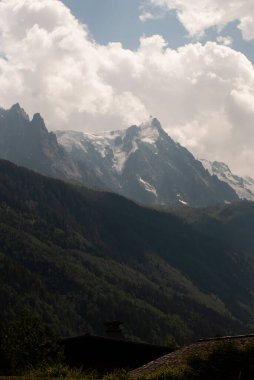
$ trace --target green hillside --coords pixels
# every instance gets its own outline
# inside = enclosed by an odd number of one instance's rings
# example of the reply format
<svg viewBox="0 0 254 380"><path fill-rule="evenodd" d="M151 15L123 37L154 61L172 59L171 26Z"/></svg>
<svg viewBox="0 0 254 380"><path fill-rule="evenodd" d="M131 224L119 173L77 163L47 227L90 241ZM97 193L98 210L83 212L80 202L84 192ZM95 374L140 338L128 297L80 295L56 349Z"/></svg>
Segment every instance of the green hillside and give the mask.
<svg viewBox="0 0 254 380"><path fill-rule="evenodd" d="M254 276L253 264L254 260L244 245L229 244L229 240L199 227L174 214L144 208L119 196L72 186L60 181L44 177L5 161L0 161L0 304L2 320L12 319L25 310L40 317L59 334L68 336L88 332L99 334L103 333L103 323L108 320L118 319L124 322L125 332L128 337L161 344L170 336L174 336L179 343L187 342L197 338L237 332L252 331ZM221 223L226 224L226 220L221 219Z"/></svg>

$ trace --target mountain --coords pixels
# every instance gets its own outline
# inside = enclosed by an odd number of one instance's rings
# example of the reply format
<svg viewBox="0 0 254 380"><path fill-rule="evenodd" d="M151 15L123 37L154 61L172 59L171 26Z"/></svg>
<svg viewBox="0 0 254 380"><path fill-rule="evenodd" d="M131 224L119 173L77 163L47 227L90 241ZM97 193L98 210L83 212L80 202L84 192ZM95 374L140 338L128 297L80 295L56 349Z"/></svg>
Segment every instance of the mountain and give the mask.
<svg viewBox="0 0 254 380"><path fill-rule="evenodd" d="M215 176L211 176L187 149L172 140L162 128L158 120L151 118L148 122L138 126L132 126L125 130L102 133L100 135L69 131L60 131L56 133L59 144L63 146L73 159L78 162L85 163L95 172L108 189L144 204L151 205L162 205L166 204L181 205L188 205L198 207L220 202L233 201L238 199L234 190Z"/></svg>
<svg viewBox="0 0 254 380"><path fill-rule="evenodd" d="M71 159L62 147L58 143L55 134L48 131L42 118L39 113L35 114L30 122L29 117L19 104L15 104L8 110L0 109L0 158L5 159L43 174L54 177L76 182L83 183L93 186L99 186L100 182L96 180L96 176L83 163L82 167Z"/></svg>
<svg viewBox="0 0 254 380"><path fill-rule="evenodd" d="M7 159L13 162L48 175L57 176L62 174L71 178L79 178L78 170L70 162L63 149L57 143L56 137L53 133L49 133L46 128L43 120L38 113L34 115L32 120L30 121L28 116L19 104L15 104L10 110L0 110L0 146L1 158Z"/></svg>
<svg viewBox="0 0 254 380"><path fill-rule="evenodd" d="M254 239L252 234L254 223L254 202L248 201L242 201L227 205L218 205L214 207L210 207L205 209L176 209L171 211L188 223L196 230L209 237L219 240L232 247L239 252L242 252L252 257L254 253Z"/></svg>
<svg viewBox="0 0 254 380"><path fill-rule="evenodd" d="M55 134L48 131L40 114L35 114L31 121L20 105L16 104L9 110L0 109L0 158L5 159L43 174L69 181L79 183L92 188L104 189L118 193L145 205L186 205L199 207L217 203L230 202L238 199L237 194L229 185L208 173L200 162L194 158L189 151L173 141L162 128L157 119L152 119L140 126L132 126L125 130L103 133L99 135L68 131L60 131Z"/></svg>
<svg viewBox="0 0 254 380"><path fill-rule="evenodd" d="M40 317L58 333L64 335L73 335L87 332L101 334L103 322L110 320L124 321L126 335L130 338L160 343L168 336L174 336L179 343L187 342L201 337L253 331L254 258L239 239L237 247L232 240L217 233L229 220L236 233L246 215L251 224L254 217L253 203L246 207L244 202L207 210L182 209L191 215L178 215L142 207L118 195L90 190L45 177L5 161L0 161L0 295L1 320L15 318L23 309ZM244 233L250 244L254 245L253 235L251 227ZM207 219L206 228L202 229L201 218Z"/></svg>
<svg viewBox="0 0 254 380"><path fill-rule="evenodd" d="M201 163L203 164L204 168L208 170L211 175L217 175L218 179L228 184L238 195L240 199L244 199L254 201L254 179L247 177L240 177L232 173L229 167L224 163L216 161L212 162L204 159L200 159Z"/></svg>

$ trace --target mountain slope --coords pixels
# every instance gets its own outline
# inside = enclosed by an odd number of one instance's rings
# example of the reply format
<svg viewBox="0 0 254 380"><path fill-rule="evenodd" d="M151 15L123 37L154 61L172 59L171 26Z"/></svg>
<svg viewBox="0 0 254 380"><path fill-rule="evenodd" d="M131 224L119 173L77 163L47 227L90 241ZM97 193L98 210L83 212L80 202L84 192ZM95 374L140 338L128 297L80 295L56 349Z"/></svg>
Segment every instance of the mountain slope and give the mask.
<svg viewBox="0 0 254 380"><path fill-rule="evenodd" d="M91 170L83 164L82 167L71 159L62 147L58 143L54 133L49 133L42 118L37 112L30 121L28 116L18 103L9 110L0 109L0 158L5 159L43 174L54 177L81 183L92 186L100 186L100 182Z"/></svg>
<svg viewBox="0 0 254 380"><path fill-rule="evenodd" d="M133 126L125 130L106 133L99 135L85 134L78 132L69 132L61 131L56 134L48 132L43 120L39 114L35 114L31 121L23 109L17 103L9 110L0 109L0 158L9 160L13 162L46 175L82 184L92 188L106 189L120 194L146 205L176 205L205 206L211 204L237 200L238 196L230 186L216 177L209 174L198 161L194 159L190 152L173 141L165 132L158 121L154 118L140 126Z"/></svg>
<svg viewBox="0 0 254 380"><path fill-rule="evenodd" d="M199 337L212 336L219 332L230 333L250 330L254 308L253 301L254 278L253 273L253 258L244 254L221 240L197 230L175 215L143 208L119 196L72 186L57 180L50 179L0 160L0 294L1 318L11 318L24 309L36 313L60 333L66 335L90 332L101 333L103 322L115 319L124 320L128 336L161 344L167 335L174 335L178 342L189 341Z"/></svg>
<svg viewBox="0 0 254 380"><path fill-rule="evenodd" d="M79 174L75 166L70 163L64 151L57 143L55 135L52 133L48 133L43 120L39 114L35 114L32 120L30 121L28 116L22 108L17 104L7 111L0 109L0 128L1 140L0 147L1 157L32 169L37 170L45 174L57 176L63 172L67 176L79 178Z"/></svg>
<svg viewBox="0 0 254 380"><path fill-rule="evenodd" d="M247 177L245 178L234 175L226 164L221 162L215 161L212 162L204 159L200 160L204 167L204 168L208 170L211 175L217 175L218 179L228 184L238 195L240 199L244 199L254 201L254 179Z"/></svg>
<svg viewBox="0 0 254 380"><path fill-rule="evenodd" d="M121 194L141 203L151 205L160 204L189 205L197 207L220 202L238 200L237 194L226 184L218 180L218 178L210 175L188 150L173 141L162 128L157 119L153 119L139 126L133 126L125 130L103 133L99 135L68 131L60 131L56 133L58 141L68 152L73 159L79 162L86 162L97 174L110 190Z"/></svg>
<svg viewBox="0 0 254 380"><path fill-rule="evenodd" d="M254 218L254 202L248 201L243 201L228 205L218 206L205 209L196 209L174 210L178 216L180 216L194 228L206 235L217 239L232 247L239 252L243 252L253 257L254 251L254 238L253 234Z"/></svg>

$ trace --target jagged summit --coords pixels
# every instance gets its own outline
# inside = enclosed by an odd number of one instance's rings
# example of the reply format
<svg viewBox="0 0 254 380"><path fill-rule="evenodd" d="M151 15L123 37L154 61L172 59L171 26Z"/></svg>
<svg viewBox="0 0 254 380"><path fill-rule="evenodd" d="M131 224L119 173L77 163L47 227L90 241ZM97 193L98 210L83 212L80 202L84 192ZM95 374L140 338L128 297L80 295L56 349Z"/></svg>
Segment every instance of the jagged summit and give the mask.
<svg viewBox="0 0 254 380"><path fill-rule="evenodd" d="M160 132L165 133L164 129L163 129L161 124L159 120L156 117L150 116L148 120L140 125L140 128L149 129L149 128L156 129Z"/></svg>
<svg viewBox="0 0 254 380"><path fill-rule="evenodd" d="M162 130L162 127L160 122L156 117L150 116L147 120L140 124L141 129L142 128L146 128L148 127L152 128L156 128Z"/></svg>
<svg viewBox="0 0 254 380"><path fill-rule="evenodd" d="M33 126L47 133L47 129L43 118L41 117L40 113L35 113L32 119L31 124Z"/></svg>
<svg viewBox="0 0 254 380"><path fill-rule="evenodd" d="M152 144L156 143L156 142L160 136L160 135L165 133L158 119L154 118L150 118L150 120L146 122L141 124L139 127L139 138L143 140L143 142L149 143Z"/></svg>
<svg viewBox="0 0 254 380"><path fill-rule="evenodd" d="M43 119L39 113L34 114L32 121L17 102L11 109L0 111L0 157L47 175L78 182L89 187L94 187L118 193L146 205L206 206L217 202L230 202L239 199L235 192L228 185L206 171L201 163L195 159L189 151L171 139L163 129L158 119L152 117L140 125L135 125L123 130L104 132L99 134L70 131L60 131L55 134L48 132Z"/></svg>
<svg viewBox="0 0 254 380"><path fill-rule="evenodd" d="M8 160L17 164L39 172L46 175L53 176L66 179L67 175L71 179L79 179L81 176L76 166L64 150L58 143L54 134L48 132L43 119L39 113L35 113L31 121L29 117L19 103L15 103L9 110L2 110L0 120L0 158Z"/></svg>
<svg viewBox="0 0 254 380"><path fill-rule="evenodd" d="M11 106L10 111L19 111L23 110L23 107L22 109L20 105L18 102L16 103L15 104Z"/></svg>
<svg viewBox="0 0 254 380"><path fill-rule="evenodd" d="M247 177L246 178L238 176L232 173L229 167L225 163L217 161L209 161L201 158L201 162L206 170L208 170L210 174L218 177L218 179L226 183L235 190L239 197L239 198L254 201L254 179Z"/></svg>
<svg viewBox="0 0 254 380"><path fill-rule="evenodd" d="M20 116L20 117L25 119L28 120L29 120L29 116L28 115L25 111L20 105L21 104L17 103L13 105L9 110L10 113L16 115Z"/></svg>
<svg viewBox="0 0 254 380"><path fill-rule="evenodd" d="M32 121L36 122L40 122L41 123L42 121L45 126L44 120L40 114L41 113L35 113L33 116L33 117Z"/></svg>
<svg viewBox="0 0 254 380"><path fill-rule="evenodd" d="M30 120L29 116L21 106L20 103L17 102L17 103L11 106L9 110L5 110L2 108L0 108L2 111L8 114L17 115L29 121L30 121ZM44 120L40 114L41 113L35 113L33 116L32 120L31 120L32 125L46 129L45 123Z"/></svg>
<svg viewBox="0 0 254 380"><path fill-rule="evenodd" d="M74 160L88 165L96 173L107 188L142 203L152 205L157 204L161 205L166 204L198 206L203 206L213 203L236 200L239 198L229 186L210 175L188 150L172 140L162 127L158 119L151 117L150 119L138 126L134 125L124 130L105 132L98 134L67 131L56 131L58 141L66 150Z"/></svg>
<svg viewBox="0 0 254 380"><path fill-rule="evenodd" d="M57 131L56 134L59 141L69 153L73 153L76 159L82 159L79 153L84 154L88 153L92 155L92 149L98 157L106 160L111 167L112 170L118 173L122 173L129 158L133 154L140 148L140 145L151 145L152 149L156 149L156 144L160 136L164 136L165 133L162 128L158 120L154 118L138 126L133 125L126 129L113 131L108 131L100 133L86 133L71 131ZM87 156L85 160L89 159Z"/></svg>

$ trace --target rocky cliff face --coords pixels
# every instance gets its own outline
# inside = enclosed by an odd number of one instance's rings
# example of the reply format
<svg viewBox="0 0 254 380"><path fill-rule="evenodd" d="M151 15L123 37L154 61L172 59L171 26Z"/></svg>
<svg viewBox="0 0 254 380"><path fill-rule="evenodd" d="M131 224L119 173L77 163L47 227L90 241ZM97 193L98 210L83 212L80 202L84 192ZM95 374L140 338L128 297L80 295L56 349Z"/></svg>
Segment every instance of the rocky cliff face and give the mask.
<svg viewBox="0 0 254 380"><path fill-rule="evenodd" d="M100 185L96 178L90 170L84 163L82 166L76 162L75 163L62 146L58 144L55 134L48 131L40 114L36 113L31 120L19 104L16 104L8 110L0 109L0 158L5 159L48 176L59 178L97 187Z"/></svg>
<svg viewBox="0 0 254 380"><path fill-rule="evenodd" d="M1 158L9 160L15 163L47 175L59 177L67 176L74 179L80 178L80 174L74 163L72 163L65 151L57 142L55 134L48 132L42 118L37 112L30 121L28 116L18 103L9 110L0 110L0 138L1 136L0 154Z"/></svg>
<svg viewBox="0 0 254 380"><path fill-rule="evenodd" d="M18 103L7 110L0 109L0 157L48 176L76 182L92 188L98 188L118 193L146 205L172 205L200 207L223 202L230 202L238 199L236 192L226 183L208 172L199 161L195 159L189 151L171 139L163 129L157 119L151 119L139 126L131 126L125 130L115 131L99 134L87 134L71 131L60 131L55 134L48 131L40 114L35 114L31 120Z"/></svg>
<svg viewBox="0 0 254 380"><path fill-rule="evenodd" d="M207 160L202 159L201 162L203 164L204 168L208 170L211 175L217 175L218 179L228 184L238 195L240 199L244 199L254 201L254 179L247 177L241 177L236 175L232 173L230 169L225 163L216 161L211 162Z"/></svg>
<svg viewBox="0 0 254 380"><path fill-rule="evenodd" d="M238 199L236 193L226 184L206 171L201 163L186 149L171 139L162 128L157 119L150 119L147 123L137 126L132 126L125 130L103 133L99 135L68 131L60 131L56 133L59 144L63 146L73 159L79 162L87 164L99 177L106 187L112 190L144 204L155 205L166 205L164 204L199 206L220 202L230 201Z"/></svg>

